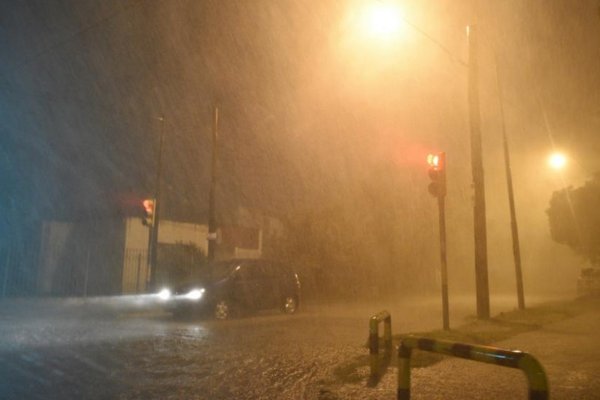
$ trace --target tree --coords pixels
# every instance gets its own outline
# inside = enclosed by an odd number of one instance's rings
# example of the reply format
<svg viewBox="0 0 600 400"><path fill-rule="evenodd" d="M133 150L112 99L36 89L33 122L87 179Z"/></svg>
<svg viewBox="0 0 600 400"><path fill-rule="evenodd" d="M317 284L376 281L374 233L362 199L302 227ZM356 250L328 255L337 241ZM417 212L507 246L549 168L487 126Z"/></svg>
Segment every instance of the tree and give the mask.
<svg viewBox="0 0 600 400"><path fill-rule="evenodd" d="M547 211L552 239L561 244L565 244L594 263L598 263L600 259L600 172L581 187L577 188L570 187L554 192L550 201L550 206Z"/></svg>

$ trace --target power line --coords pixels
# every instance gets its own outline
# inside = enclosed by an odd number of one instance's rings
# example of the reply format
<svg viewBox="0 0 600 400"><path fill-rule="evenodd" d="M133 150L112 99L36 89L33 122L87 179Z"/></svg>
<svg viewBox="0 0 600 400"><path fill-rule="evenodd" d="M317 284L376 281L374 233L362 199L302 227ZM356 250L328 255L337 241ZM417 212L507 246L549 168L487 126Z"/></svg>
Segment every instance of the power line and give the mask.
<svg viewBox="0 0 600 400"><path fill-rule="evenodd" d="M43 56L55 51L59 48L64 46L71 42L78 37L87 33L106 24L112 20L140 5L145 0L130 0L129 4L124 6L119 10L88 25L73 33L64 39L41 50L36 54L21 62L15 65L9 72L13 72L35 61Z"/></svg>
<svg viewBox="0 0 600 400"><path fill-rule="evenodd" d="M404 18L401 18L402 21L411 27L426 38L433 43L440 49L449 56L452 61L464 67L469 66L465 62L457 58L455 54L445 46L445 45L422 29Z"/></svg>

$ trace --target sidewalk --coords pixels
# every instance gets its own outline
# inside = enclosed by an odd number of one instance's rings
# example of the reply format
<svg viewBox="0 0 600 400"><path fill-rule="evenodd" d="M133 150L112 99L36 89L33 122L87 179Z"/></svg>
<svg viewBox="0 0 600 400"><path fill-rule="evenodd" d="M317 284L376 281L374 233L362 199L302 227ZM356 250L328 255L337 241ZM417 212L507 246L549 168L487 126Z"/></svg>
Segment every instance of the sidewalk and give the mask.
<svg viewBox="0 0 600 400"><path fill-rule="evenodd" d="M575 317L545 326L541 329L517 335L509 339L493 344L493 346L511 349L517 349L531 354L539 360L544 367L550 383L550 399L575 399L579 400L600 399L600 308ZM426 399L466 400L473 399L528 399L527 384L524 374L520 370L490 365L468 360L448 358L432 367L412 369L411 399L417 400ZM393 365L376 388L358 387L343 389L340 398L347 399L396 399L396 390L397 368Z"/></svg>

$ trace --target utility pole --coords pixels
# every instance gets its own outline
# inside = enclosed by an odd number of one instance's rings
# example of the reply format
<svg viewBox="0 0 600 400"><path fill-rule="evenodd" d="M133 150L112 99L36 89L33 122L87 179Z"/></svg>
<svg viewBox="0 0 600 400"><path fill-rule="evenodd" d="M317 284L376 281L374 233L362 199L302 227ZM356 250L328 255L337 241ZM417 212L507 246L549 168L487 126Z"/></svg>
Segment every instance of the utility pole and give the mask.
<svg viewBox="0 0 600 400"><path fill-rule="evenodd" d="M157 160L157 168L155 186L155 191L153 223L150 227L149 240L148 259L150 275L149 289L153 292L156 288L157 258L158 239L161 201L160 202L161 188L162 160L162 154L165 128L164 125L165 121L164 116L159 118L162 124L160 132L159 146Z"/></svg>
<svg viewBox="0 0 600 400"><path fill-rule="evenodd" d="M520 248L514 196L508 139L507 137L503 102L500 75L498 67L497 57L496 60L496 71L497 83L500 107L502 123L502 131L504 154L506 176L507 182L509 203L511 223L511 229L513 249L513 255L515 267L516 280L518 303L518 308L521 310L525 309L524 291L523 286L522 270Z"/></svg>
<svg viewBox="0 0 600 400"><path fill-rule="evenodd" d="M471 154L474 196L474 228L475 262L477 313L478 318L485 319L490 317L488 273L487 256L487 241L485 195L484 176L482 150L482 141L480 123L480 114L478 90L477 40L477 31L475 26L468 26L467 31L469 46L468 93L471 147Z"/></svg>
<svg viewBox="0 0 600 400"><path fill-rule="evenodd" d="M208 261L210 262L214 261L216 248L217 232L217 225L215 203L217 176L217 161L218 153L217 155L218 123L219 112L218 107L215 104L213 112L212 148L211 179L209 194L209 209L208 232Z"/></svg>

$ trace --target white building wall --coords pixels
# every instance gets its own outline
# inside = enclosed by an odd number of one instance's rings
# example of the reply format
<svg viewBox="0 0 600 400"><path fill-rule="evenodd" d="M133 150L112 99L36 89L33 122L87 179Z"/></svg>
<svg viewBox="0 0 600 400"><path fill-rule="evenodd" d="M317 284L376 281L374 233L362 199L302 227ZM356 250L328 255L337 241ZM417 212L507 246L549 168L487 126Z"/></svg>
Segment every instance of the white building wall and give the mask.
<svg viewBox="0 0 600 400"><path fill-rule="evenodd" d="M148 252L149 227L143 225L141 218L127 218L125 226L125 243L122 282L123 294L131 294L145 291L149 275L147 258ZM158 242L165 244L174 244L178 243L193 244L207 254L208 250L208 243L207 241L208 229L207 225L202 225L161 220L159 225Z"/></svg>
<svg viewBox="0 0 600 400"><path fill-rule="evenodd" d="M158 242L168 244L183 243L187 244L192 243L199 248L206 254L208 253L208 240L207 242L208 229L208 225L200 225L189 223L176 222L165 220L161 220L159 225Z"/></svg>
<svg viewBox="0 0 600 400"><path fill-rule="evenodd" d="M143 225L141 218L127 218L125 224L125 241L124 245L126 250L135 249L146 250L148 245L149 229L148 227Z"/></svg>
<svg viewBox="0 0 600 400"><path fill-rule="evenodd" d="M37 284L39 293L43 295L52 293L53 276L59 267L59 260L63 259L63 253L67 250L66 243L67 239L73 227L73 224L53 221L44 221L42 224L42 240L40 252L40 267L39 265Z"/></svg>

